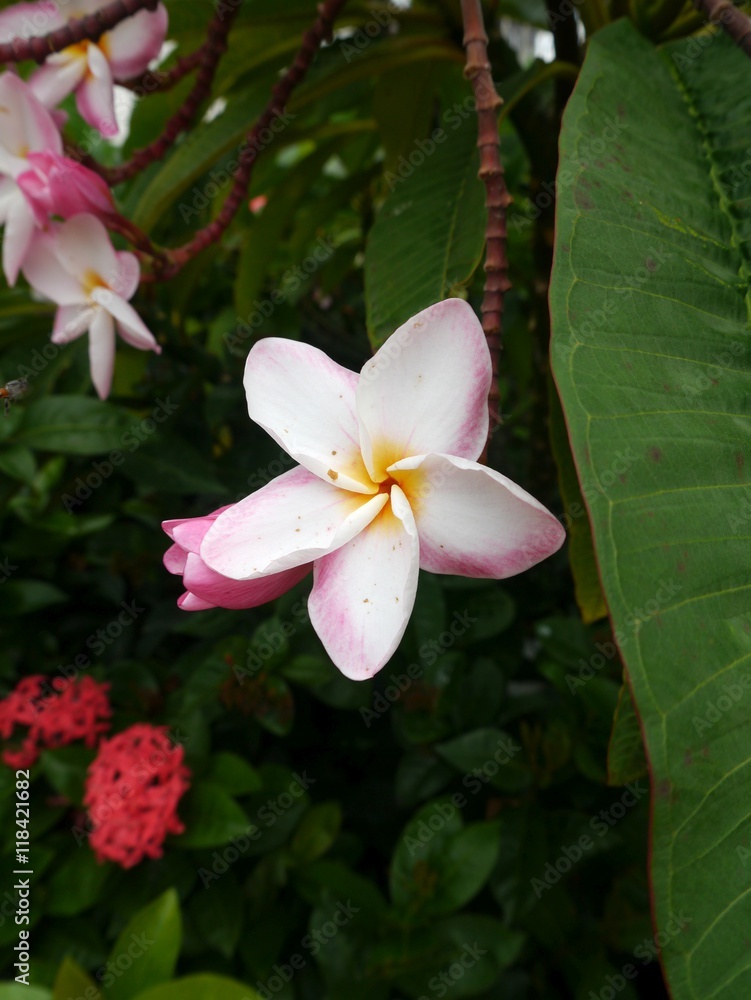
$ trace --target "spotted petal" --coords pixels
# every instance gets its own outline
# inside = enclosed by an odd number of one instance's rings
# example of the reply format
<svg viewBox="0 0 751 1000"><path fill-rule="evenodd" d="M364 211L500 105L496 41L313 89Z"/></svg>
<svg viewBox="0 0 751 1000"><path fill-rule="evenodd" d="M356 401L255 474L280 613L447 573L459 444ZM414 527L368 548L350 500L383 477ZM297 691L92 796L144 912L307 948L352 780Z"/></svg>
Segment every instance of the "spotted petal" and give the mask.
<svg viewBox="0 0 751 1000"><path fill-rule="evenodd" d="M480 323L469 305L460 299L449 299L423 310L398 329L363 368L357 390L357 409L360 421L362 454L371 475L378 483L386 478L386 467L406 456L435 452L448 453L472 460L478 459L487 438L488 426L487 398L492 375L490 355Z"/></svg>
<svg viewBox="0 0 751 1000"><path fill-rule="evenodd" d="M432 454L404 459L389 467L389 473L401 486L410 501L420 540L420 567L431 572L481 578L502 579L522 572L559 550L566 533L559 521L537 500L503 475L476 463L449 455Z"/></svg>
<svg viewBox="0 0 751 1000"><path fill-rule="evenodd" d="M325 482L305 469L298 467L278 477L264 487L220 514L206 535L200 549L201 556L210 568L235 580L255 579L310 562L342 546L369 524L389 499L384 492L371 497L345 491Z"/></svg>
<svg viewBox="0 0 751 1000"><path fill-rule="evenodd" d="M329 359L323 352L311 346L280 338L265 338L253 347L247 359L244 381L250 417L262 426L287 453L311 472L327 482L358 493L374 493L378 490L371 480L361 458L355 397L358 376Z"/></svg>
<svg viewBox="0 0 751 1000"><path fill-rule="evenodd" d="M314 584L308 604L311 622L335 665L348 677L359 680L371 677L390 659L402 638L414 605L419 570L419 547L417 531L410 507L401 489L396 485L391 488L391 503L366 528L350 541L314 564Z"/></svg>

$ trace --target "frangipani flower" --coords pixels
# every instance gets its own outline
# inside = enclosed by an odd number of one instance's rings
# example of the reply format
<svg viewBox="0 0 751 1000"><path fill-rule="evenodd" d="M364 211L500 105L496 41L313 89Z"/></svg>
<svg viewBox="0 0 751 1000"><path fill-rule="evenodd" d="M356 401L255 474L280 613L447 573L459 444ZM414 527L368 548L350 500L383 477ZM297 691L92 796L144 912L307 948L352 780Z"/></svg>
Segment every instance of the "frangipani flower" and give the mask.
<svg viewBox="0 0 751 1000"><path fill-rule="evenodd" d="M200 556L209 568L230 579L252 582L313 562L314 582L308 606L312 623L335 665L351 679L370 678L387 662L399 644L414 606L419 567L437 573L500 579L522 572L556 551L565 539L562 525L544 506L509 479L477 462L488 433L487 396L491 378L491 361L481 326L468 304L453 298L423 310L396 331L357 376L309 345L269 337L253 347L246 363L245 384L250 414L300 465L218 515L200 543Z"/></svg>
<svg viewBox="0 0 751 1000"><path fill-rule="evenodd" d="M29 156L42 153L62 154L62 139L50 113L33 94L26 83L13 73L5 72L0 77L0 174L4 175L0 181L0 223L6 227L3 236L3 268L8 284L14 285L38 224L33 209L17 180L30 170Z"/></svg>
<svg viewBox="0 0 751 1000"><path fill-rule="evenodd" d="M17 183L33 210L38 228L45 228L50 217L55 215L67 219L79 214L92 214L102 219L118 214L109 186L99 175L77 162L51 151L28 153L26 171L18 176Z"/></svg>
<svg viewBox="0 0 751 1000"><path fill-rule="evenodd" d="M110 390L114 366L116 328L126 342L139 349L162 352L155 339L128 301L138 288L140 269L137 258L132 253L115 251L103 224L92 215L82 214L37 235L23 265L24 275L33 287L58 305L52 337L53 343L64 344L88 331L90 364L92 380L100 398L105 399Z"/></svg>
<svg viewBox="0 0 751 1000"><path fill-rule="evenodd" d="M54 107L70 93L75 92L78 111L86 121L106 136L114 136L118 130L114 107L114 82L127 80L143 72L160 51L166 35L169 14L161 2L153 12L142 10L102 35L97 42L85 41L48 56L45 62L30 78L30 86L46 107ZM9 41L14 37L26 38L50 32L65 25L70 20L84 17L106 7L109 0L77 0L61 5L51 0L43 0L37 3L19 3L0 13L0 40Z"/></svg>
<svg viewBox="0 0 751 1000"><path fill-rule="evenodd" d="M229 579L212 570L204 563L199 554L201 542L218 515L230 507L226 506L203 517L176 519L163 522L162 527L174 543L164 555L164 564L169 572L182 576L186 592L178 600L178 606L184 610L194 611L220 607L230 609L239 609L255 607L275 599L287 591L304 577L312 567L308 564L251 581L240 581Z"/></svg>

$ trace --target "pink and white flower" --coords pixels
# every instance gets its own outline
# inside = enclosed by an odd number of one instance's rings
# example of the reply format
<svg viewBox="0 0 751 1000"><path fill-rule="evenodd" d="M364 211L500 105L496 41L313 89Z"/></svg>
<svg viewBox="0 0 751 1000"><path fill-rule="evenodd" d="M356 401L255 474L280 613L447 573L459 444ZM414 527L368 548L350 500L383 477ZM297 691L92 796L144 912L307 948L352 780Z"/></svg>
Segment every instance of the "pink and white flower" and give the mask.
<svg viewBox="0 0 751 1000"><path fill-rule="evenodd" d="M103 223L92 215L81 214L36 236L23 265L23 273L31 285L43 295L58 304L52 337L53 343L64 344L88 332L91 378L101 399L109 395L114 367L116 329L126 342L139 349L161 351L154 337L128 301L136 291L140 277L140 267L137 258L129 252L115 252Z"/></svg>
<svg viewBox="0 0 751 1000"><path fill-rule="evenodd" d="M169 15L161 2L154 11L141 10L101 36L97 42L84 41L49 55L45 62L30 78L30 84L35 93L47 107L52 108L75 91L77 108L84 119L106 136L114 136L118 130L114 106L114 83L132 78L146 70L150 62L158 56L166 35ZM6 42L15 37L26 38L47 33L63 26L69 21L94 13L107 5L108 0L76 0L62 5L52 0L42 0L36 3L19 3L0 13L0 40Z"/></svg>
<svg viewBox="0 0 751 1000"><path fill-rule="evenodd" d="M181 609L191 611L215 608L237 609L252 608L276 599L300 581L312 568L307 564L253 581L239 581L228 578L210 569L200 556L200 546L205 535L220 513L231 508L229 504L203 517L176 519L163 522L162 527L174 543L164 555L164 564L169 572L182 576L186 591L178 600L178 605Z"/></svg>
<svg viewBox="0 0 751 1000"><path fill-rule="evenodd" d="M558 550L566 536L560 523L543 505L503 475L477 463L488 433L487 395L491 379L491 361L481 326L467 303L453 298L420 312L395 332L358 375L337 365L315 347L272 337L255 344L246 362L245 384L250 414L300 465L217 515L197 548L203 563L221 576L251 583L313 563L314 581L308 605L312 623L334 663L348 678L370 678L387 662L401 641L414 605L419 568L438 573L501 579L524 571Z"/></svg>
<svg viewBox="0 0 751 1000"><path fill-rule="evenodd" d="M0 77L0 174L4 175L0 181L0 223L6 227L3 236L3 269L8 283L14 286L23 261L29 249L38 223L33 209L19 183L19 178L30 170L30 156L47 153L62 155L62 139L50 113L33 94L26 83L13 73L5 72Z"/></svg>
<svg viewBox="0 0 751 1000"><path fill-rule="evenodd" d="M92 170L66 157L48 150L29 153L27 157L27 170L18 176L17 182L33 210L38 228L45 228L50 218L56 216L67 219L79 214L92 214L104 220L118 213L110 189L104 180Z"/></svg>

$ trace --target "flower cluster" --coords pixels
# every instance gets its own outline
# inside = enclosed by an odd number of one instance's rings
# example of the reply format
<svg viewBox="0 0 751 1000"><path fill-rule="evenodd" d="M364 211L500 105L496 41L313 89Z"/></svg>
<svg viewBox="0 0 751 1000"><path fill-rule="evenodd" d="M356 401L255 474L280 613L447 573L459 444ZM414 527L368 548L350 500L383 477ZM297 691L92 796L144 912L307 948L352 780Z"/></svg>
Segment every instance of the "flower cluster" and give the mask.
<svg viewBox="0 0 751 1000"><path fill-rule="evenodd" d="M15 769L32 767L42 750L61 747L81 739L88 748L100 745L86 777L84 801L88 811L87 828L91 831L90 843L99 861L110 860L128 869L145 858L158 858L166 835L182 833L184 828L177 815L177 804L189 785L190 773L183 763L184 750L169 739L167 727L137 724L109 739L101 739L110 727L111 710L107 694L110 685L85 677L71 683L63 678L49 679L42 675L32 675L21 680L13 691L0 702L0 737L9 744L2 751L2 762Z"/></svg>
<svg viewBox="0 0 751 1000"><path fill-rule="evenodd" d="M154 12L141 11L101 36L97 43L87 41L51 54L26 82L10 70L0 76L0 224L4 225L2 263L7 282L14 286L21 271L33 289L58 305L53 332L54 343L67 343L88 331L91 378L101 399L109 394L114 366L115 330L133 347L160 352L155 339L128 301L138 286L141 268L134 254L114 251L106 227L118 214L108 185L95 173L64 154L60 125L67 116L55 106L74 91L78 109L86 121L110 137L117 132L114 108L114 83L142 72L160 51L167 29L167 12L160 3ZM73 11L62 12L57 3L44 1L18 4L0 13L0 41L28 37L63 26L70 16L80 17L106 7L106 0L76 0Z"/></svg>
<svg viewBox="0 0 751 1000"><path fill-rule="evenodd" d="M351 679L369 678L386 664L403 636L414 605L419 570L498 580L524 571L558 550L566 535L559 521L539 502L506 477L477 462L488 435L487 395L492 375L490 355L482 329L472 309L463 300L449 299L422 311L397 330L358 374L338 366L315 347L270 337L253 346L246 364L245 385L250 414L299 465L243 500L204 517L163 522L174 544L164 556L169 571L182 574L187 591L178 602L184 610L251 607L280 595L313 568L313 586L308 606L311 622L335 665Z"/></svg>
<svg viewBox="0 0 751 1000"><path fill-rule="evenodd" d="M103 741L87 775L84 800L92 827L90 843L99 861L111 860L125 868L131 868L146 857L154 859L161 857L163 842L168 834L180 834L185 830L177 814L178 802L189 786L190 772L183 764L183 748L169 740L167 727L138 723L109 739Z"/></svg>
<svg viewBox="0 0 751 1000"><path fill-rule="evenodd" d="M2 760L8 767L27 768L35 763L41 750L64 746L76 740L84 740L86 746L94 747L99 737L109 729L111 712L107 694L109 687L106 683L100 684L87 676L71 684L63 678L56 678L51 683L42 675L32 675L21 680L13 691L0 702L0 737L11 742L16 738L15 727L26 728L20 746L6 748L2 754Z"/></svg>

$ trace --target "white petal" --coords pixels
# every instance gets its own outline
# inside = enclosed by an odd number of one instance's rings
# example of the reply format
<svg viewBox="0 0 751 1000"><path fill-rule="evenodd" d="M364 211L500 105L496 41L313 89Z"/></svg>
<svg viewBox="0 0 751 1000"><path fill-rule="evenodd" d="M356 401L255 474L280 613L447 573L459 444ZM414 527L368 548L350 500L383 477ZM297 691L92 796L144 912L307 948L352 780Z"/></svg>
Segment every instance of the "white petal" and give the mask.
<svg viewBox="0 0 751 1000"><path fill-rule="evenodd" d="M389 499L385 492L371 497L345 491L324 482L304 468L298 467L278 477L261 489L220 514L207 533L201 546L200 555L210 568L232 579L254 579L313 561L343 545L368 525Z"/></svg>
<svg viewBox="0 0 751 1000"><path fill-rule="evenodd" d="M565 532L560 522L537 500L512 481L491 469L455 456L433 454L406 459L389 468L389 472L404 490L414 514L420 541L420 566L427 571L472 577L502 579L524 571L557 551L565 540Z"/></svg>
<svg viewBox="0 0 751 1000"><path fill-rule="evenodd" d="M7 152L20 159L24 159L27 153L31 151L51 150L58 153L62 153L62 140L51 114L34 93L27 83L10 71L0 75L0 142Z"/></svg>
<svg viewBox="0 0 751 1000"><path fill-rule="evenodd" d="M155 11L141 11L121 22L113 29L102 36L99 43L110 63L114 77L119 80L126 80L141 73L147 68L150 61L158 56L165 38L168 22L167 10L160 3Z"/></svg>
<svg viewBox="0 0 751 1000"><path fill-rule="evenodd" d="M43 0L33 3L24 2L15 4L0 13L0 42L6 44L17 38L27 39L39 35L48 33L66 24L67 19L66 15L55 0Z"/></svg>
<svg viewBox="0 0 751 1000"><path fill-rule="evenodd" d="M88 48L88 71L76 92L76 101L77 107L84 120L99 130L105 137L117 136L118 128L114 107L114 84L110 67L105 56L97 45L90 44Z"/></svg>
<svg viewBox="0 0 751 1000"><path fill-rule="evenodd" d="M289 455L317 476L344 489L362 493L376 493L378 488L371 481L360 455L359 434L355 401L355 392L358 376L329 359L323 352L311 346L280 338L265 338L253 347L247 359L244 382L251 419L260 424Z"/></svg>
<svg viewBox="0 0 751 1000"><path fill-rule="evenodd" d="M68 220L59 227L56 251L61 262L69 274L88 284L98 284L113 285L119 280L120 266L106 229L100 220L89 214L80 214Z"/></svg>
<svg viewBox="0 0 751 1000"><path fill-rule="evenodd" d="M155 339L133 307L118 295L108 289L100 288L93 289L91 296L92 300L100 305L110 313L117 321L124 339L129 343L139 349L155 349L159 354L160 350Z"/></svg>
<svg viewBox="0 0 751 1000"><path fill-rule="evenodd" d="M65 345L83 335L89 328L97 310L89 307L77 305L60 306L56 312L52 337L52 343Z"/></svg>
<svg viewBox="0 0 751 1000"><path fill-rule="evenodd" d="M371 475L379 482L386 478L386 466L407 456L432 452L448 453L475 460L482 452L488 433L487 397L492 375L490 355L480 323L469 305L460 299L449 299L423 310L398 329L363 368L357 390L357 409L360 421L362 454Z"/></svg>
<svg viewBox="0 0 751 1000"><path fill-rule="evenodd" d="M61 52L49 57L43 65L33 73L29 80L29 86L36 97L45 107L52 109L78 87L85 78L87 70L87 60L83 53L73 55Z"/></svg>
<svg viewBox="0 0 751 1000"><path fill-rule="evenodd" d="M113 318L103 309L98 309L95 314L90 327L89 336L89 356L92 381L100 398L105 399L109 394L114 369L115 347L115 332Z"/></svg>
<svg viewBox="0 0 751 1000"><path fill-rule="evenodd" d="M64 268L56 252L59 230L55 229L48 233L37 235L23 263L23 272L30 285L47 298L60 305L85 305L86 295L81 283Z"/></svg>
<svg viewBox="0 0 751 1000"><path fill-rule="evenodd" d="M314 569L314 584L308 603L311 622L335 665L348 677L359 680L373 676L391 657L401 641L414 605L419 565L419 545L417 532L410 507L400 488L395 485L391 491L391 503L357 536L334 552L315 562Z"/></svg>
<svg viewBox="0 0 751 1000"><path fill-rule="evenodd" d="M138 287L140 280L140 265L137 257L129 252L121 251L116 253L116 259L119 270L116 281L111 283L112 289L127 301L131 299Z"/></svg>
<svg viewBox="0 0 751 1000"><path fill-rule="evenodd" d="M9 285L14 286L21 267L30 249L36 228L36 224L33 212L21 190L18 188L18 197L9 204L6 219L6 226L3 236L3 269Z"/></svg>

